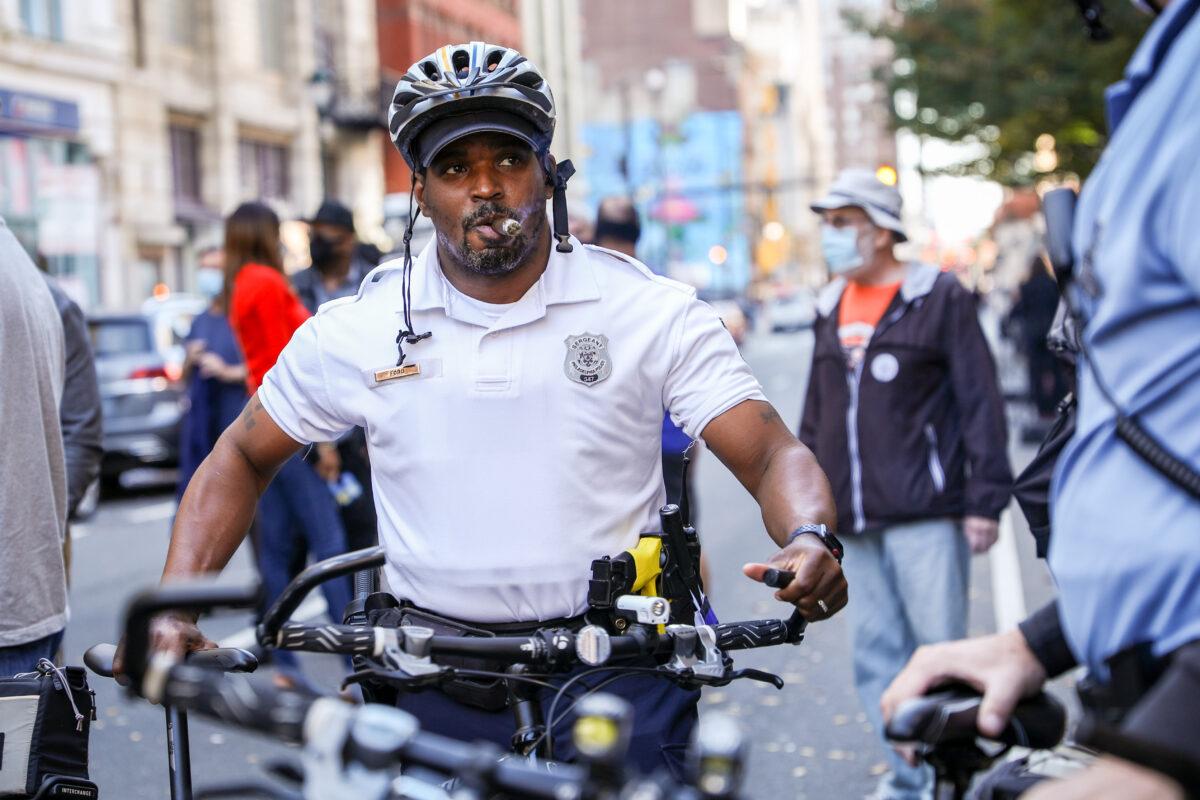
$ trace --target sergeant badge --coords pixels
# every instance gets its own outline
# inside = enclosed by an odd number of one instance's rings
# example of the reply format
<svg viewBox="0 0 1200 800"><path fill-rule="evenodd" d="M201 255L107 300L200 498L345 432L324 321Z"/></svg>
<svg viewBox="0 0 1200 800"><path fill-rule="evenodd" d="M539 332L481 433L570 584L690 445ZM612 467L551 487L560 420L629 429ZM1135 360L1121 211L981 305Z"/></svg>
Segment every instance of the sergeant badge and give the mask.
<svg viewBox="0 0 1200 800"><path fill-rule="evenodd" d="M567 351L564 366L564 371L570 380L589 386L604 380L611 374L611 359L607 350L608 338L603 335L585 333L575 336L568 336L565 340Z"/></svg>

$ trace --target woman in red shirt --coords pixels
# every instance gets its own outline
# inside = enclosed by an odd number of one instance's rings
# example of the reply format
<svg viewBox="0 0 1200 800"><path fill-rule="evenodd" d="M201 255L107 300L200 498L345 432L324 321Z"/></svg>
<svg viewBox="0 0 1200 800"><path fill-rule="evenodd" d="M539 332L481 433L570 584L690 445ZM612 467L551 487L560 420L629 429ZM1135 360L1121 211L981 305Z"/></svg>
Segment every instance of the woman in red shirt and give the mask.
<svg viewBox="0 0 1200 800"><path fill-rule="evenodd" d="M225 222L225 283L229 321L243 351L248 371L248 391L256 392L266 374L309 313L299 301L282 269L279 217L265 204L251 202L240 205ZM282 467L263 494L258 509L260 540L259 565L269 605L278 597L292 576L290 566L297 554L306 550L318 561L347 551L345 533L335 501L326 483L299 454ZM330 617L339 622L352 594L348 577L322 583ZM285 674L283 683L302 681L294 654L280 650L274 655Z"/></svg>

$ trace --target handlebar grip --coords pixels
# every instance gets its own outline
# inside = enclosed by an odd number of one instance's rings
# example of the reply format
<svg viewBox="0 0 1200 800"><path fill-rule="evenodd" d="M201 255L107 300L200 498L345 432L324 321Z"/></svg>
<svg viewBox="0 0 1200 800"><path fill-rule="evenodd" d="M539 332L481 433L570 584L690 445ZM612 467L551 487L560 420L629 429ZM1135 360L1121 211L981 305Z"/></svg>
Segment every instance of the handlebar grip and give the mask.
<svg viewBox="0 0 1200 800"><path fill-rule="evenodd" d="M373 655L380 649L375 628L362 626L332 625L316 626L290 623L282 626L274 645L280 649L311 652L344 654Z"/></svg>
<svg viewBox="0 0 1200 800"><path fill-rule="evenodd" d="M1066 724L1066 713L1061 703L1050 694L1042 692L1034 697L1021 701L1015 710L1009 723L1001 737L1001 741L1013 745L1035 749L1049 749L1057 746L1064 736Z"/></svg>
<svg viewBox="0 0 1200 800"><path fill-rule="evenodd" d="M887 725L885 733L888 739L899 742L916 742L931 748L960 741L971 741L981 735L977 728L977 719L982 697L971 687L954 686L903 703ZM1066 716L1064 708L1055 698L1043 692L1034 697L1022 700L1014 711L1007 726L994 740L1005 744L1037 749L1048 749L1057 745L1065 731Z"/></svg>
<svg viewBox="0 0 1200 800"><path fill-rule="evenodd" d="M772 568L766 570L763 576L763 583L771 588L782 589L788 586L795 579L795 573L791 571Z"/></svg>
<svg viewBox="0 0 1200 800"><path fill-rule="evenodd" d="M717 637L717 647L723 651L748 649L788 643L788 627L782 619L767 619L720 624L713 627Z"/></svg>
<svg viewBox="0 0 1200 800"><path fill-rule="evenodd" d="M185 664L172 667L165 683L162 699L166 705L212 717L246 729L265 733L289 743L303 744L304 721L313 703L320 696L280 689L260 683L252 683L243 676Z"/></svg>

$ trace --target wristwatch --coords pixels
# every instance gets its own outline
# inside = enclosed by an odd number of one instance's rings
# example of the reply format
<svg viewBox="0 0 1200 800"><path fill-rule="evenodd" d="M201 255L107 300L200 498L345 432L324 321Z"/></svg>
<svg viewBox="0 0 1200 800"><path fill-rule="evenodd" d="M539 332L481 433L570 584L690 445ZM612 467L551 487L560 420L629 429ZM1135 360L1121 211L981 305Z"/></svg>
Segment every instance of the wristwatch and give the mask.
<svg viewBox="0 0 1200 800"><path fill-rule="evenodd" d="M840 564L843 558L844 550L843 546L835 534L823 524L806 524L800 526L789 534L787 544L791 544L799 535L810 534L818 537Z"/></svg>

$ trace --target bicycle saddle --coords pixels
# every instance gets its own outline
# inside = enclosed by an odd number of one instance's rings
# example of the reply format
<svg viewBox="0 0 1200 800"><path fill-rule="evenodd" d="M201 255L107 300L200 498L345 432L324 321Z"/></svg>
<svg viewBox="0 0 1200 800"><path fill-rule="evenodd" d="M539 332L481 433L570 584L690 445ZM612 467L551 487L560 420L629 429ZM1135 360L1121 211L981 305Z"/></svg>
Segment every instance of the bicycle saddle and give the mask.
<svg viewBox="0 0 1200 800"><path fill-rule="evenodd" d="M927 750L950 744L972 742L977 738L984 738L977 728L977 717L982 698L979 692L965 685L952 684L921 697L908 700L900 706L887 725L885 733L888 739L896 742L915 743ZM1057 745L1064 735L1067 715L1061 703L1044 692L1020 702L1002 733L994 740L1004 744L1035 749L1048 749Z"/></svg>
<svg viewBox="0 0 1200 800"><path fill-rule="evenodd" d="M217 648L192 652L187 659L188 664L229 672L254 672L258 665L257 658L250 652L236 648ZM116 652L116 645L109 643L102 643L89 648L83 656L84 663L93 673L109 678L113 677L113 662Z"/></svg>

